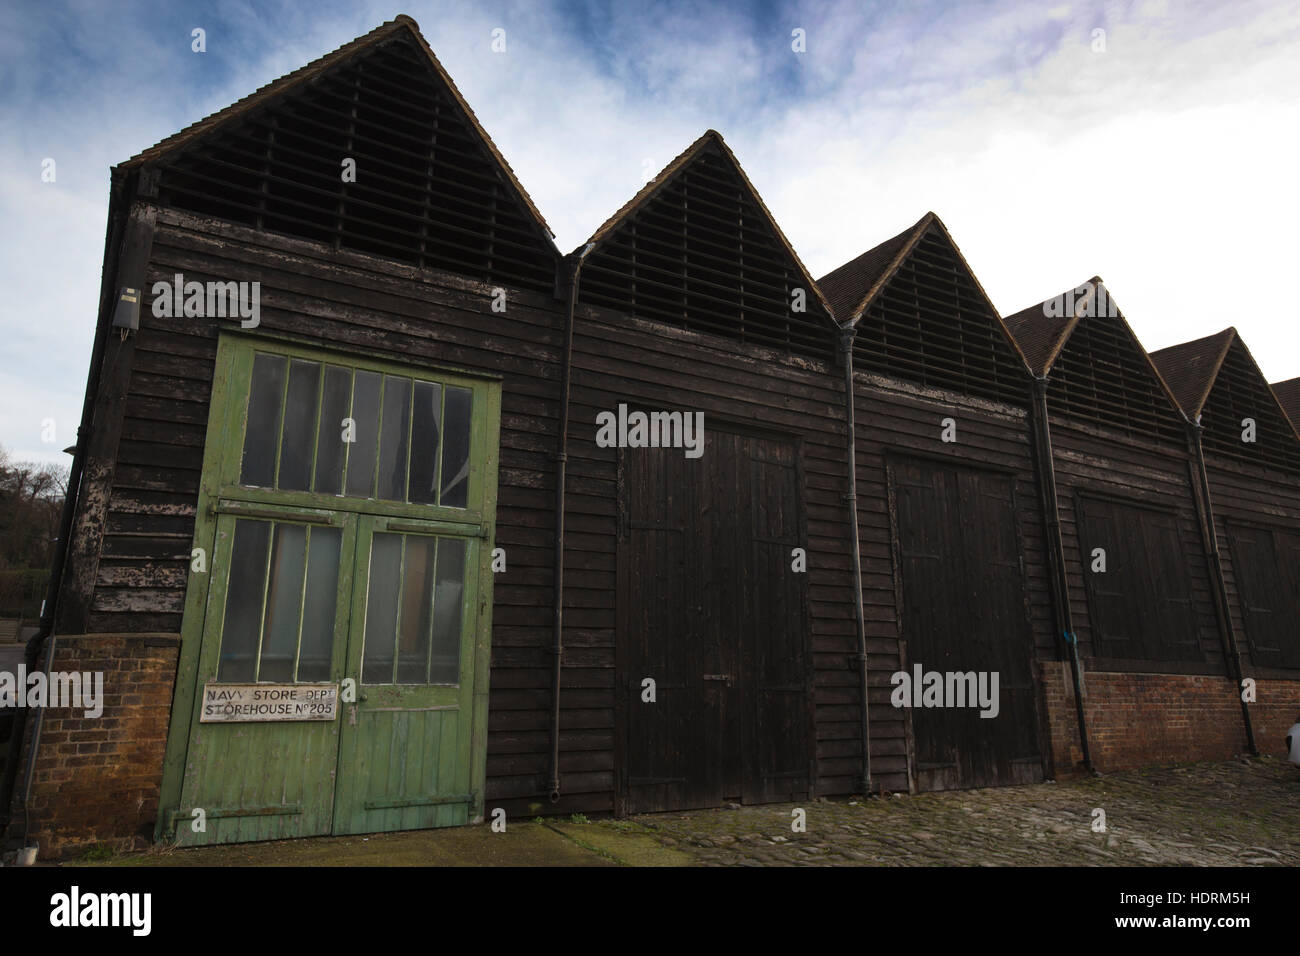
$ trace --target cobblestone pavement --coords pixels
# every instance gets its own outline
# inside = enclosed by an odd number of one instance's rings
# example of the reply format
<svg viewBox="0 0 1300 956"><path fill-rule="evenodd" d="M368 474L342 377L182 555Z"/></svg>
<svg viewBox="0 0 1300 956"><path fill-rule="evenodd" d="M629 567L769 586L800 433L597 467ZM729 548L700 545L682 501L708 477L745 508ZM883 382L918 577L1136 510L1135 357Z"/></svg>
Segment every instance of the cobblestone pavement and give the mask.
<svg viewBox="0 0 1300 956"><path fill-rule="evenodd" d="M1300 769L1274 757L1109 774L1104 777L1018 787L850 799L638 816L633 821L655 834L663 845L691 854L699 865L865 865L910 866L1059 865L1300 866ZM806 833L792 832L792 809L806 809ZM1105 833L1093 830L1096 809L1104 811Z"/></svg>

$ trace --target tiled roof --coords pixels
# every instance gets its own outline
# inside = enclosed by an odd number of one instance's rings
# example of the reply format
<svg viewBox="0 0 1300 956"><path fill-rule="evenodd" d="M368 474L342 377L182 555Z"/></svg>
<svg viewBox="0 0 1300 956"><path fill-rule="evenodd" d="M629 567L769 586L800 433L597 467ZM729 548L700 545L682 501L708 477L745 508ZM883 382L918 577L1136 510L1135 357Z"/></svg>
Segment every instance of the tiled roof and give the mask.
<svg viewBox="0 0 1300 956"><path fill-rule="evenodd" d="M1229 349L1237 334L1232 327L1217 333L1150 353L1151 360L1167 384L1189 420L1196 421L1203 407Z"/></svg>

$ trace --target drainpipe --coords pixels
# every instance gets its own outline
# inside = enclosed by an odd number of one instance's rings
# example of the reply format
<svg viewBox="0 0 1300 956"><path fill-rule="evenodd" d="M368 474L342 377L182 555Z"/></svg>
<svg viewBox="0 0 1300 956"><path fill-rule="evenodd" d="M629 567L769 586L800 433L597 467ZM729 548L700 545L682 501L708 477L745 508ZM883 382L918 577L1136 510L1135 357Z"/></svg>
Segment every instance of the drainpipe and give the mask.
<svg viewBox="0 0 1300 956"><path fill-rule="evenodd" d="M1202 444L1202 428L1199 417L1188 425L1188 441L1194 456L1194 469L1198 494L1194 495L1213 586L1215 610L1228 659L1237 688L1236 694L1239 698L1244 671L1239 647L1231 619L1230 607L1215 530L1210 491ZM1249 752L1252 756L1259 757L1249 706L1244 700L1240 700L1242 714Z"/></svg>
<svg viewBox="0 0 1300 956"><path fill-rule="evenodd" d="M126 197L131 194L123 182L114 182L111 206L118 206L107 227L106 243L112 263L106 263L101 290L101 304L76 443L60 519L60 525L38 631L26 644L25 663L28 675L34 672L44 650L43 671L47 674L52 666L56 642L53 633L59 595L84 467L85 455L93 429L93 413L99 387L106 343L111 332L108 310L116 299L117 267L130 204ZM8 829L19 755L26 727L27 711L26 707L16 712L5 778L0 781L0 837ZM30 793L43 722L44 708L37 708L24 768L22 791L22 846L27 844Z"/></svg>
<svg viewBox="0 0 1300 956"><path fill-rule="evenodd" d="M871 793L870 754L868 658L866 641L860 541L856 489L856 439L853 373L853 346L858 316L839 328L839 342L845 374L845 412L848 474L847 481L847 493L843 496L848 506L858 651L856 657L859 673L860 707L860 727L862 758L859 788L864 796Z"/></svg>
<svg viewBox="0 0 1300 956"><path fill-rule="evenodd" d="M1085 769L1092 774L1096 773L1091 757L1085 710L1085 688L1082 665L1079 657L1077 637L1073 624L1066 567L1047 405L1047 375L1036 376L1032 388L1032 411L1034 448L1039 480L1041 502L1049 562L1049 580L1057 627L1067 645L1075 700L1080 745Z"/></svg>
<svg viewBox="0 0 1300 956"><path fill-rule="evenodd" d="M555 804L560 798L559 757L560 705L563 644L563 593L565 540L564 519L569 409L572 373L571 363L574 320L581 268L585 259L596 244L590 242L575 259L570 282L563 343L558 443L556 456L555 489L554 598L552 691L550 733L550 801Z"/></svg>

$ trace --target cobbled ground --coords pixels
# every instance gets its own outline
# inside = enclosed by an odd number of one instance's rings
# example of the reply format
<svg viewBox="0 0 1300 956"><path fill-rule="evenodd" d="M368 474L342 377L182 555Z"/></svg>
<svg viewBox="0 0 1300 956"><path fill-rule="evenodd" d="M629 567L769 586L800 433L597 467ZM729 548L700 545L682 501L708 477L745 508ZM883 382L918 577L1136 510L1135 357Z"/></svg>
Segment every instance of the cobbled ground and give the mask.
<svg viewBox="0 0 1300 956"><path fill-rule="evenodd" d="M1033 865L1300 866L1300 768L1275 758L1243 760L1124 772L1031 786L831 800L637 816L632 821L654 834L662 845L690 854L699 865L727 866L822 865L903 866L984 866ZM806 833L792 830L795 808L806 810Z"/></svg>

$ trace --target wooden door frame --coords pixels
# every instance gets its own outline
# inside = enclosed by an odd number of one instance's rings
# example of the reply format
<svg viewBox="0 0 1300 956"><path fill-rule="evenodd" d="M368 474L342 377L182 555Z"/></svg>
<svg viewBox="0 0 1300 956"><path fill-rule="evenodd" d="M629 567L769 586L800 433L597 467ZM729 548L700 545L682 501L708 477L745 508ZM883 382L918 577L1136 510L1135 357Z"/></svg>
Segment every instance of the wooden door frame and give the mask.
<svg viewBox="0 0 1300 956"><path fill-rule="evenodd" d="M616 538L614 712L614 815L621 818L628 816L628 702L632 689L630 677L625 673L628 655L628 617L630 610L621 598L627 591L625 583L630 572L627 549L628 518L626 504L626 448L615 448L616 470ZM817 797L817 772L815 691L815 664L813 652L811 602L808 595L808 579L805 571L799 588L803 626L805 699L809 800ZM722 423L716 430L748 437L784 442L792 448L798 504L798 533L806 548L808 539L803 437L710 413L709 420ZM628 401L629 409L635 402Z"/></svg>
<svg viewBox="0 0 1300 956"><path fill-rule="evenodd" d="M330 362L353 369L376 369L471 387L486 398L483 410L471 417L471 434L481 445L482 469L474 469L475 453L470 452L471 474L469 501L479 500L479 510L377 503L369 513L428 518L428 510L447 523L476 524L484 541L480 551L478 587L478 626L475 638L473 707L471 732L471 785L477 796L469 815L471 823L481 822L484 813L487 721L493 594L491 555L494 546L500 448L501 376L426 362L413 362L367 349L355 349L279 333L221 328L218 333L192 544L210 558L215 552L218 501L224 499L256 502L267 494L234 489L222 484L236 466L242 445L247 401L235 401L236 362L259 345L288 356ZM154 840L165 840L176 824L174 817L180 806L198 688L198 666L206 624L209 573L188 572L177 665L164 754ZM326 497L304 493L277 493L277 503L326 515L338 510L320 507Z"/></svg>
<svg viewBox="0 0 1300 956"><path fill-rule="evenodd" d="M911 462L965 469L1009 478L1011 485L1010 505L1015 519L1015 533L1020 562L1019 578L1030 679L1034 686L1036 736L1044 779L1053 779L1050 740L1046 712L1045 688L1038 671L1024 547L1025 538L1021 521L1017 485L1021 473L1011 467L994 464L972 463L967 460L914 450L903 446L885 446L880 452L885 471L894 599L897 625L900 670L907 671L909 667L908 642L903 616L904 598L901 564L902 557L896 494L896 467ZM917 794L916 747L912 708L905 707L904 732L909 794Z"/></svg>

